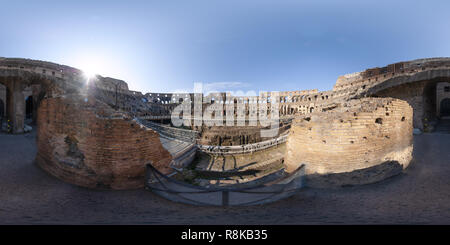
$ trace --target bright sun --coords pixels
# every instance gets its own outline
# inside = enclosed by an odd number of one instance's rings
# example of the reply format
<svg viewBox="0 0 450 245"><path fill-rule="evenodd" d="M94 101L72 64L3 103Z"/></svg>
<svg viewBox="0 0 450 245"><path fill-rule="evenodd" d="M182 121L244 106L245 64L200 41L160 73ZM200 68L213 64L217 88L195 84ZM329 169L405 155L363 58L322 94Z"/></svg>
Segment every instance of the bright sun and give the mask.
<svg viewBox="0 0 450 245"><path fill-rule="evenodd" d="M104 59L102 59L98 57L82 57L84 58L77 59L75 66L76 67L82 70L87 79L89 80L99 74L106 71L109 67L109 62L108 62Z"/></svg>
<svg viewBox="0 0 450 245"><path fill-rule="evenodd" d="M83 68L85 69L82 69L84 76L87 76L85 77L89 79L89 80L95 77L96 73L94 70L87 69Z"/></svg>
<svg viewBox="0 0 450 245"><path fill-rule="evenodd" d="M98 69L101 67L99 67L101 63L98 63L92 60L90 60L88 61L82 62L80 68L83 72L86 77L89 80L93 78L99 73L101 69Z"/></svg>

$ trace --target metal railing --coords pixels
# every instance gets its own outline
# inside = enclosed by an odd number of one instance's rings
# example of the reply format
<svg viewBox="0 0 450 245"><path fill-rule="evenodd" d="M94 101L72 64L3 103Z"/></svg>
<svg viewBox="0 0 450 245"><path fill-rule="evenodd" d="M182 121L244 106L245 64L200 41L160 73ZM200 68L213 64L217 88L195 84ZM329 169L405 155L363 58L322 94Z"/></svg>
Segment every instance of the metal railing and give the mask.
<svg viewBox="0 0 450 245"><path fill-rule="evenodd" d="M279 145L286 142L287 140L288 135L287 134L279 137L278 138L260 142L251 144L232 146L220 146L202 145L198 145L198 148L203 152L213 154L236 154L251 153L262 150Z"/></svg>
<svg viewBox="0 0 450 245"><path fill-rule="evenodd" d="M284 176L277 180L267 183L258 185L254 187L243 187L238 188L228 187L205 187L193 185L179 181L165 175L160 172L150 164L146 164L146 188L160 196L172 201L194 205L207 206L244 206L265 204L277 201L291 196L301 189L304 185L305 166L303 164L296 170L292 173Z"/></svg>
<svg viewBox="0 0 450 245"><path fill-rule="evenodd" d="M149 121L145 121L138 118L135 119L145 126L152 129L156 131L160 134L169 138L171 138L187 142L196 143L199 133L198 131L183 129L172 127L167 126L155 123Z"/></svg>
<svg viewBox="0 0 450 245"><path fill-rule="evenodd" d="M211 154L219 154L223 155L232 154L238 154L251 153L277 146L281 144L286 142L288 135L284 134L277 138L255 143L251 144L240 145L230 146L225 146L207 145L197 144L197 147L200 151ZM198 131L176 128L163 125L155 123L148 121L144 121L139 118L135 119L141 124L156 131L165 137L170 139L174 139L187 142L196 143L199 133Z"/></svg>

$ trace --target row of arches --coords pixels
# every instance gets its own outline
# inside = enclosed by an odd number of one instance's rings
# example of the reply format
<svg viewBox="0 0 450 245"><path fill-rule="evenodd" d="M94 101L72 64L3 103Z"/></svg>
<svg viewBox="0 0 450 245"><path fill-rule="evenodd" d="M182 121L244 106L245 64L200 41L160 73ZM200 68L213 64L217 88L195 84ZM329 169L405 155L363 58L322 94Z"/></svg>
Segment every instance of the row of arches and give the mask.
<svg viewBox="0 0 450 245"><path fill-rule="evenodd" d="M35 124L36 116L35 106L33 100L33 96L28 96L25 100L25 120L26 120L31 124ZM4 99L5 98L0 98L0 130L1 132L3 128L3 124L8 121L7 108L7 104Z"/></svg>
<svg viewBox="0 0 450 245"><path fill-rule="evenodd" d="M27 82L23 80L5 79L0 80L0 131L6 131L12 133L23 133L26 125L35 125L37 118L37 108L39 104L39 101L43 99L45 95L42 91L40 84L34 84L31 82Z"/></svg>
<svg viewBox="0 0 450 245"><path fill-rule="evenodd" d="M315 106L307 105L282 105L280 109L280 115L285 115L304 114L311 113L315 111Z"/></svg>

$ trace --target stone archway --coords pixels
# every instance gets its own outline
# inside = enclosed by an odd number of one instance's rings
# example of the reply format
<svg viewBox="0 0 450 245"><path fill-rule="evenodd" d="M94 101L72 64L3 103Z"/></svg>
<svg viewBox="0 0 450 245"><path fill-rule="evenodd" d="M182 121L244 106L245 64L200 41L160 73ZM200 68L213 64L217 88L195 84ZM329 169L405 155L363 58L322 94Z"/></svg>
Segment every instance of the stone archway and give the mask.
<svg viewBox="0 0 450 245"><path fill-rule="evenodd" d="M413 116L414 127L423 130L427 130L431 122L437 123L439 119L437 109L438 102L436 93L437 91L437 85L443 81L447 81L448 77L439 77L432 79L426 79L401 83L395 83L381 89L370 95L376 97L390 97L400 99L408 102L413 108L414 113Z"/></svg>
<svg viewBox="0 0 450 245"><path fill-rule="evenodd" d="M25 115L27 119L32 119L33 117L34 110L33 107L34 107L33 102L33 96L28 96L25 101L25 111L26 111Z"/></svg>
<svg viewBox="0 0 450 245"><path fill-rule="evenodd" d="M5 115L5 105L2 99L0 99L0 123Z"/></svg>
<svg viewBox="0 0 450 245"><path fill-rule="evenodd" d="M22 73L24 74L13 74L2 77L0 77L0 82L5 88L5 99L3 102L6 104L4 114L4 119L8 119L12 128L11 132L15 134L19 134L24 132L25 120L28 119L28 124L34 124L37 119L37 109L41 101L52 87L56 80L43 77L35 76L32 74Z"/></svg>
<svg viewBox="0 0 450 245"><path fill-rule="evenodd" d="M443 117L448 116L446 117L450 116L450 98L446 98L441 101L440 108L440 116Z"/></svg>

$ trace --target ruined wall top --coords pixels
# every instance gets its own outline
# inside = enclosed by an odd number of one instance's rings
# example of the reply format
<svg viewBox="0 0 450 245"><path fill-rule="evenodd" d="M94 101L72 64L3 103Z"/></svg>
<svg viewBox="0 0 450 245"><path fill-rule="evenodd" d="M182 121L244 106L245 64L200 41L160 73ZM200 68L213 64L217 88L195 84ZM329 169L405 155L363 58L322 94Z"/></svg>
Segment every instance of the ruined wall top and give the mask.
<svg viewBox="0 0 450 245"><path fill-rule="evenodd" d="M343 101L363 95L372 87L376 86L394 77L406 75L413 75L420 72L431 70L445 69L450 71L450 58L427 58L403 62L399 62L382 67L371 68L361 72L357 72L340 76L337 81L332 90L326 91L320 91L316 89L278 92L279 102L284 103L308 104L315 103L329 104L338 101ZM27 59L13 58L4 58L0 57L0 69L13 69L33 72L42 75L58 78L65 80L80 80L84 79L82 70L67 66L44 61ZM113 78L97 76L96 86L103 89L130 95L146 101L161 104L177 104L188 99L194 100L194 93L146 93L145 95L138 91L130 91L126 82ZM268 97L269 92L261 93L256 96L232 96L227 92L220 92L203 95L207 100L213 96L219 95L220 99L214 98L214 101L221 103L232 97L232 98L249 102L271 101Z"/></svg>
<svg viewBox="0 0 450 245"><path fill-rule="evenodd" d="M108 87L103 89L111 90L113 91L117 89L119 91L127 91L129 90L128 85L125 81L108 77L97 76L97 77L101 83L101 86L106 87Z"/></svg>
<svg viewBox="0 0 450 245"><path fill-rule="evenodd" d="M367 85L369 86L377 83L383 80L386 80L395 76L403 74L414 73L425 70L429 69L446 67L446 68L450 67L450 58L444 57L439 57L437 58L430 58L418 59L410 61L406 61L394 63L383 67L378 67L367 69L361 72L357 72L340 76L337 81L333 88L333 91L345 90L350 88L355 87Z"/></svg>
<svg viewBox="0 0 450 245"><path fill-rule="evenodd" d="M11 70L17 70L25 72L29 72L43 76L60 79L68 81L80 81L88 79L84 75L83 71L79 69L73 67L67 66L45 61L28 59L16 58L8 58L0 57L0 69ZM128 84L124 81L108 77L104 77L97 75L93 81L97 87L102 89L114 91L117 90L122 93L128 93L133 92L128 90Z"/></svg>
<svg viewBox="0 0 450 245"><path fill-rule="evenodd" d="M21 69L30 68L35 68L39 67L42 68L46 68L50 70L55 70L64 73L71 73L82 74L82 71L76 68L64 65L62 65L46 61L28 59L20 58L10 58L0 57L0 66L6 66L11 68L15 67L17 68L24 67Z"/></svg>

